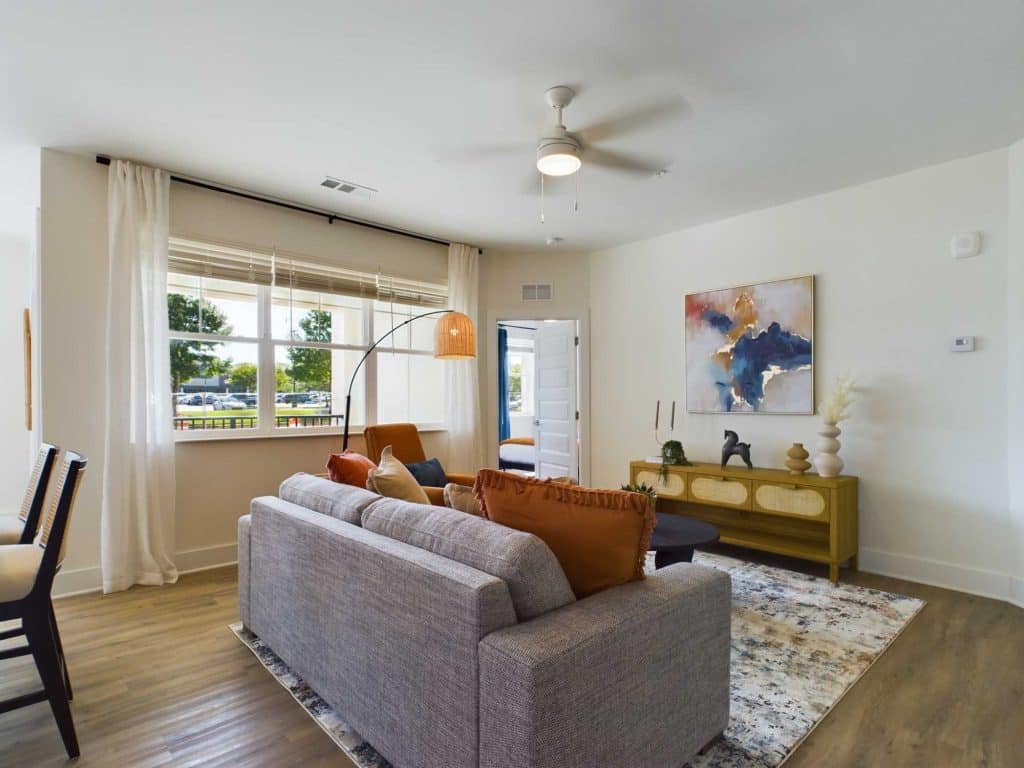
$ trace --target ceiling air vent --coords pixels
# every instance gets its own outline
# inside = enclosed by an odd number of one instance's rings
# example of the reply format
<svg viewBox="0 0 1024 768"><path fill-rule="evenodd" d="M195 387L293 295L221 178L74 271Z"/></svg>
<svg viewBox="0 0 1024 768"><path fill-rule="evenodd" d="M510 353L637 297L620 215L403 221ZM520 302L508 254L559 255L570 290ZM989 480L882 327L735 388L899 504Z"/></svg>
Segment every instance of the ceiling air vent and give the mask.
<svg viewBox="0 0 1024 768"><path fill-rule="evenodd" d="M366 199L372 199L373 194L379 191L379 190L363 185L330 176L326 176L319 186L355 197Z"/></svg>
<svg viewBox="0 0 1024 768"><path fill-rule="evenodd" d="M546 301L552 300L552 284L548 283L539 283L535 284L521 284L521 298L523 302Z"/></svg>

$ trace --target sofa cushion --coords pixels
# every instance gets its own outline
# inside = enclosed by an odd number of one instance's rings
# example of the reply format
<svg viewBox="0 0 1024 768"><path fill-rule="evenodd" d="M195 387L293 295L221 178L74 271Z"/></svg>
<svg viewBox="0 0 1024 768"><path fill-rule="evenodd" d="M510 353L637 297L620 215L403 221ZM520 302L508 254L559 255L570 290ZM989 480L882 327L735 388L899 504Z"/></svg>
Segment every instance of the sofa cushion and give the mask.
<svg viewBox="0 0 1024 768"><path fill-rule="evenodd" d="M443 493L444 505L450 508L469 514L476 516L483 516L482 511L471 487L454 483L449 483L444 486Z"/></svg>
<svg viewBox="0 0 1024 768"><path fill-rule="evenodd" d="M339 454L331 454L328 459L326 467L330 478L333 482L343 483L365 489L368 473L377 466L368 458L350 449L349 449Z"/></svg>
<svg viewBox="0 0 1024 768"><path fill-rule="evenodd" d="M575 598L567 578L551 550L537 537L452 509L415 504L396 500L384 500L363 512L363 528L432 552L506 581L518 620L524 621L574 602Z"/></svg>
<svg viewBox="0 0 1024 768"><path fill-rule="evenodd" d="M304 473L297 473L284 481L279 488L279 497L284 500L355 525L360 525L362 511L375 501L379 500L380 496L365 489L349 485L333 482L329 479Z"/></svg>
<svg viewBox="0 0 1024 768"><path fill-rule="evenodd" d="M408 463L405 466L410 472L421 486L443 487L447 481L444 469L440 462L436 457L422 462Z"/></svg>
<svg viewBox="0 0 1024 768"><path fill-rule="evenodd" d="M368 473L367 488L383 496L423 504L429 504L430 500L416 479L401 461L394 457L391 446L387 446L382 451L378 467Z"/></svg>
<svg viewBox="0 0 1024 768"><path fill-rule="evenodd" d="M559 561L577 598L582 598L607 588L643 578L643 568L655 520L649 498L637 493L588 489L557 482L536 480L490 469L482 469L477 476L475 492L488 519L519 530L531 532L546 542Z"/></svg>

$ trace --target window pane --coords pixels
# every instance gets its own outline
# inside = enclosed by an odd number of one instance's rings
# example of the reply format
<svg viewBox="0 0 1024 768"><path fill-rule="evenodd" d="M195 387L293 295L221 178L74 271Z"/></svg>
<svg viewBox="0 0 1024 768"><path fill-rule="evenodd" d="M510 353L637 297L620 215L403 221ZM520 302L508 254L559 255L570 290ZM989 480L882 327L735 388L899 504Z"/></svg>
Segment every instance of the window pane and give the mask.
<svg viewBox="0 0 1024 768"><path fill-rule="evenodd" d="M426 351L434 351L434 335L437 315L418 319L397 331L382 344L382 348L411 349ZM375 338L379 338L392 328L411 318L428 311L420 307L374 301L374 324L373 333Z"/></svg>
<svg viewBox="0 0 1024 768"><path fill-rule="evenodd" d="M378 405L378 423L402 422L425 423L441 423L445 421L444 362L427 355L377 353Z"/></svg>
<svg viewBox="0 0 1024 768"><path fill-rule="evenodd" d="M199 278L193 276L168 273L168 301L169 329L173 331L198 332L199 328Z"/></svg>
<svg viewBox="0 0 1024 768"><path fill-rule="evenodd" d="M205 278L201 278L201 287L203 302L203 331L255 338L258 334L256 294L257 286L252 283Z"/></svg>
<svg viewBox="0 0 1024 768"><path fill-rule="evenodd" d="M272 292L272 308L271 317L273 338L280 340L313 341L357 345L364 344L362 313L362 300L352 297L298 290L291 290L286 287L273 287Z"/></svg>
<svg viewBox="0 0 1024 768"><path fill-rule="evenodd" d="M359 351L331 350L297 346L278 345L275 349L275 426L289 428L309 426L343 426L345 398L351 372L357 364L363 353ZM365 420L363 372L361 372L353 388L351 424L363 424Z"/></svg>
<svg viewBox="0 0 1024 768"><path fill-rule="evenodd" d="M170 273L168 277L168 305L169 325L170 331L200 332L217 334L253 337L257 337L257 285L248 283L220 280Z"/></svg>
<svg viewBox="0 0 1024 768"><path fill-rule="evenodd" d="M170 347L174 418L174 426L176 430L227 429L255 429L258 423L256 385L257 345L253 343L208 342L185 340L171 340Z"/></svg>

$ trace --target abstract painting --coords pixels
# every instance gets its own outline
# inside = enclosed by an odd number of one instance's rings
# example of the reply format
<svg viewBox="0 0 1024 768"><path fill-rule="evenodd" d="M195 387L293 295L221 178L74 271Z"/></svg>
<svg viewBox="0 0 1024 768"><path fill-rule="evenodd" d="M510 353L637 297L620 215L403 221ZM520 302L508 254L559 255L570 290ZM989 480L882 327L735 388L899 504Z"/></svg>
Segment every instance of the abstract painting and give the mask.
<svg viewBox="0 0 1024 768"><path fill-rule="evenodd" d="M687 411L693 413L768 413L813 414L813 348L814 282L813 275L732 288L685 295L686 384Z"/></svg>

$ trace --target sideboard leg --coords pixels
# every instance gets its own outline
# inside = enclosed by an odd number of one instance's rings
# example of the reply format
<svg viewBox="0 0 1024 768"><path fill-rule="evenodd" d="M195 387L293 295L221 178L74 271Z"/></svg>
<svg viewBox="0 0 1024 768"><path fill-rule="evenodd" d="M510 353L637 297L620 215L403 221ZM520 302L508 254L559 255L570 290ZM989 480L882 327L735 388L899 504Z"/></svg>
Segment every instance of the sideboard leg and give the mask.
<svg viewBox="0 0 1024 768"><path fill-rule="evenodd" d="M838 584L839 576L839 565L835 563L829 563L829 575L830 581L834 584Z"/></svg>
<svg viewBox="0 0 1024 768"><path fill-rule="evenodd" d="M854 572L858 571L858 556L855 554L850 558L849 565L850 570Z"/></svg>

